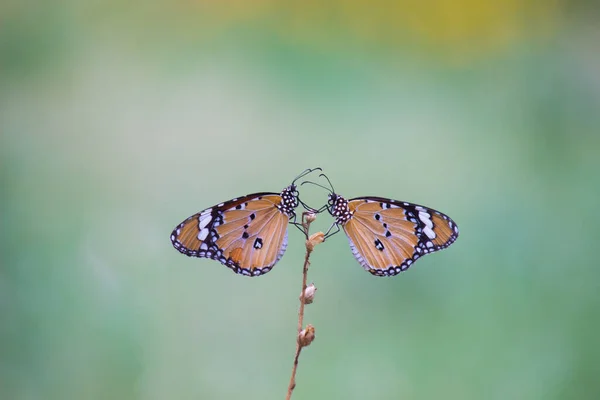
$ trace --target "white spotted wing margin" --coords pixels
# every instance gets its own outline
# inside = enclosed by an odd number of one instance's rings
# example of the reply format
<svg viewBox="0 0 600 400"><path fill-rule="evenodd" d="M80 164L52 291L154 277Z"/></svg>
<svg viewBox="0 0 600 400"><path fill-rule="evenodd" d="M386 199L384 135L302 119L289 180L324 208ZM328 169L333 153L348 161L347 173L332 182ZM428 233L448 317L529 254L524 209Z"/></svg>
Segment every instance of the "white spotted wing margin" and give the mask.
<svg viewBox="0 0 600 400"><path fill-rule="evenodd" d="M236 273L248 276L258 276L267 273L282 258L287 246L287 226L290 218L294 216L294 199L290 198L290 192L295 194L295 188L288 187L281 193L264 192L251 194L222 203L191 216L176 227L171 235L171 242L178 251L190 257L208 258L218 261Z"/></svg>
<svg viewBox="0 0 600 400"><path fill-rule="evenodd" d="M367 271L376 276L394 276L406 270L417 260L424 255L444 249L451 245L457 239L459 232L456 223L448 216L434 209L416 204L373 196L352 198L348 202L348 211L351 216L342 226L348 238L353 255L357 260Z"/></svg>

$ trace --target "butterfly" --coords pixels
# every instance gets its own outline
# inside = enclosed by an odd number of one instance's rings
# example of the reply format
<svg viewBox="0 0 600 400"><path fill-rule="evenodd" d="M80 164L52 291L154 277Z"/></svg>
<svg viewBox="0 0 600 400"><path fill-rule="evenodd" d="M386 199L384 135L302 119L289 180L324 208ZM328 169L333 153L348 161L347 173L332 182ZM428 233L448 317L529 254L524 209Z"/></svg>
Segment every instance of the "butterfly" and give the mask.
<svg viewBox="0 0 600 400"><path fill-rule="evenodd" d="M258 276L269 272L281 258L286 250L288 241L287 228L289 221L297 226L295 210L299 203L306 207L300 200L295 182L313 171L322 169L315 168L305 170L288 186L279 193L265 192L250 194L215 205L189 217L175 228L170 237L173 246L180 252L188 256L213 259L230 268L236 273L248 276Z"/></svg>
<svg viewBox="0 0 600 400"><path fill-rule="evenodd" d="M353 255L366 270L376 276L393 276L408 269L416 260L425 255L448 247L457 239L459 232L457 225L450 217L436 210L420 205L379 197L369 196L347 199L335 193L329 181L331 189L318 185L330 191L327 204L320 211L326 208L335 220L325 237L329 237L339 231L341 226L348 238ZM336 226L336 231L330 232ZM303 183L316 183L307 181Z"/></svg>

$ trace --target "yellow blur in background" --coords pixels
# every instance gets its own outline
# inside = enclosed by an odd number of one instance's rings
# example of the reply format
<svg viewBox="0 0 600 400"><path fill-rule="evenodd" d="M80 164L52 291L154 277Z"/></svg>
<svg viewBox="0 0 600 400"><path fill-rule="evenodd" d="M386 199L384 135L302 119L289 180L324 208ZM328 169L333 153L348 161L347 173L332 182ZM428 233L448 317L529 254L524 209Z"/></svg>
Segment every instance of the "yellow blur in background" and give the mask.
<svg viewBox="0 0 600 400"><path fill-rule="evenodd" d="M316 340L301 355L294 399L599 399L600 275L595 247L598 238L600 183L600 69L598 15L594 2L472 1L281 2L259 1L83 2L4 2L0 11L0 399L283 399L293 361L304 244L301 233L290 227L288 252L269 274L255 279L237 276L213 260L186 258L173 249L168 238L174 226L193 213L228 199L253 192L282 190L304 168L322 166L340 194L349 197L372 195L425 204L452 216L462 233L451 248L426 257L395 278L373 278L354 260L343 232L315 248L308 278L319 288L314 303L307 307L305 322L316 326ZM302 199L317 207L326 202L326 192L303 186ZM333 221L322 213L312 227L325 231Z"/></svg>

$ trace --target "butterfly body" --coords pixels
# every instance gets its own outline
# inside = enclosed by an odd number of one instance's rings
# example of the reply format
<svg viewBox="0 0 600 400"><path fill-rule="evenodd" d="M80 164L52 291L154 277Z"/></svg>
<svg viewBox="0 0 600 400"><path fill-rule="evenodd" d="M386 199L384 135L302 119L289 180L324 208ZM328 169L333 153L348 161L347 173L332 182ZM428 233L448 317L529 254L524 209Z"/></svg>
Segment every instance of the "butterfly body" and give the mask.
<svg viewBox="0 0 600 400"><path fill-rule="evenodd" d="M359 197L348 200L341 196L331 192L328 203L328 210L335 219L335 224L342 227L348 238L354 256L363 267L372 274L378 276L392 276L406 270L418 259L424 255L446 248L454 242L458 236L458 227L448 216L440 212L424 206L373 196Z"/></svg>
<svg viewBox="0 0 600 400"><path fill-rule="evenodd" d="M171 242L178 251L191 257L209 258L220 262L240 274L250 276L258 276L269 272L283 255L287 247L287 226L290 220L295 220L295 209L299 203L296 185L292 184L278 193L264 192L251 194L222 203L206 209L188 218L176 227L171 235Z"/></svg>

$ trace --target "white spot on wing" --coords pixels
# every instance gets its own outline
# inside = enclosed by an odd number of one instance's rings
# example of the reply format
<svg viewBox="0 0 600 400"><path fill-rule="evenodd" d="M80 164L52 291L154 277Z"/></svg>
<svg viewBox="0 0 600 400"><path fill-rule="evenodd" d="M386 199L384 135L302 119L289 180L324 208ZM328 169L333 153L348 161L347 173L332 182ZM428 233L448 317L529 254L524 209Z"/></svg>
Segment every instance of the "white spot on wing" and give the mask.
<svg viewBox="0 0 600 400"><path fill-rule="evenodd" d="M209 230L205 228L206 229L201 229L198 235L198 240L204 241L208 235L209 231Z"/></svg>
<svg viewBox="0 0 600 400"><path fill-rule="evenodd" d="M205 214L207 215L201 215L199 221L199 229L202 230L212 221L212 216L209 214Z"/></svg>
<svg viewBox="0 0 600 400"><path fill-rule="evenodd" d="M436 237L436 235L434 231L428 226L426 226L423 230L423 231L427 236L430 239L435 239Z"/></svg>
<svg viewBox="0 0 600 400"><path fill-rule="evenodd" d="M419 219L429 228L433 228L433 223L430 218L430 214L429 213L420 211L419 214Z"/></svg>

